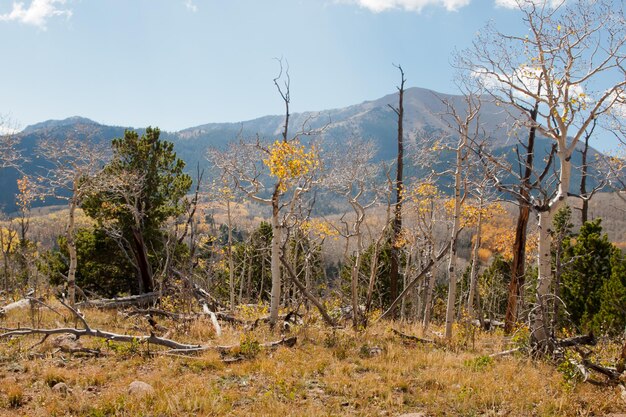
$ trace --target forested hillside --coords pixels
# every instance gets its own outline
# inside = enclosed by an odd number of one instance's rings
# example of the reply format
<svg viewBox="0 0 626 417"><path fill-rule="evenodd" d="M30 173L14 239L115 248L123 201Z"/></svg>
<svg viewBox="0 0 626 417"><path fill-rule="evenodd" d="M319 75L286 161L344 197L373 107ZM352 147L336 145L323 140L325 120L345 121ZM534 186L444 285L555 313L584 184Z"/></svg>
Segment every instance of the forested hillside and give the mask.
<svg viewBox="0 0 626 417"><path fill-rule="evenodd" d="M292 76L286 61L278 58L273 87L285 114L238 123L209 124L166 134L155 126L138 129L106 126L80 117L39 123L18 132L0 129L1 197L5 208L0 227L0 415L168 415L253 415L550 416L603 416L626 411L626 164L623 156L626 127L626 20L612 2L579 0L554 6L534 1L515 2L527 35L507 34L487 25L469 48L453 55L459 95L445 95L407 86L406 68L396 64L396 92L377 100L319 113L292 113ZM622 143L614 155L601 155L591 145L610 134Z"/></svg>

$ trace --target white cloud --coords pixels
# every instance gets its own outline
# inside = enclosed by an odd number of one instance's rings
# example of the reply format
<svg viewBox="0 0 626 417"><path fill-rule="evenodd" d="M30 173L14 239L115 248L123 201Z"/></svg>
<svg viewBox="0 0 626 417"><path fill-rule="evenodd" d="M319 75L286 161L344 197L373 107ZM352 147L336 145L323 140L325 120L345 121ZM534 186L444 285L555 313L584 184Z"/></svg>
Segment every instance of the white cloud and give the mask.
<svg viewBox="0 0 626 417"><path fill-rule="evenodd" d="M543 5L547 5L552 8L556 7L565 2L564 0L504 0L495 0L496 6L501 7L512 9L515 9L519 8L519 5L523 5L527 3L533 3L538 6Z"/></svg>
<svg viewBox="0 0 626 417"><path fill-rule="evenodd" d="M47 21L50 17L64 16L69 18L72 14L72 10L62 7L66 4L67 0L32 0L28 6L21 2L13 2L12 9L9 13L0 14L0 21L17 21L26 24L33 25L45 30Z"/></svg>
<svg viewBox="0 0 626 417"><path fill-rule="evenodd" d="M357 4L361 7L368 9L376 13L394 9L399 9L414 12L421 12L424 7L431 6L440 6L449 11L455 11L462 7L467 6L471 0L343 0L342 2L346 3Z"/></svg>
<svg viewBox="0 0 626 417"><path fill-rule="evenodd" d="M198 11L198 7L194 4L193 0L185 0L184 4L187 9L192 12L195 13Z"/></svg>

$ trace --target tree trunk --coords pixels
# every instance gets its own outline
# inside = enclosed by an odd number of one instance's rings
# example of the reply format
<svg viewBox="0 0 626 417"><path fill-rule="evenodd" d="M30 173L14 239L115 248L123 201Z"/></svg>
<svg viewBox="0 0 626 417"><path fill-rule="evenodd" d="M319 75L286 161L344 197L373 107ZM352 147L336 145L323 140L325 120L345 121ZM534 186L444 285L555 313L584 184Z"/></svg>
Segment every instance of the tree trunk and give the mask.
<svg viewBox="0 0 626 417"><path fill-rule="evenodd" d="M75 226L75 221L76 197L71 197L69 205L69 210L68 223L66 231L67 246L70 262L69 261L68 278L68 293L69 305L74 308L75 302L75 298L76 286L75 282L77 266L77 252L74 232ZM74 190L75 194L76 190Z"/></svg>
<svg viewBox="0 0 626 417"><path fill-rule="evenodd" d="M281 274L281 263L280 259L281 253L281 247L282 231L279 219L279 202L278 198L279 194L279 185L277 185L272 198L272 226L271 255L271 279L272 283L270 301L270 315L269 322L272 327L276 324L278 317L281 294L281 287L282 283Z"/></svg>
<svg viewBox="0 0 626 417"><path fill-rule="evenodd" d="M536 126L534 123L529 131L528 142L526 147L526 155L524 167L524 172L519 189L521 198L518 197L519 211L516 228L516 233L513 248L513 257L509 287L506 313L505 314L505 333L508 334L512 332L518 317L518 303L521 298L522 290L525 280L525 262L526 252L527 230L530 212L530 205L529 201L531 184L530 183L534 162L534 147L536 135ZM533 123L537 121L539 102L536 101L534 107L530 113L530 118ZM540 94L541 90L541 84L539 84L537 93Z"/></svg>
<svg viewBox="0 0 626 417"><path fill-rule="evenodd" d="M397 145L398 149L397 158L397 173L395 185L395 201L392 242L390 257L390 297L392 301L396 299L398 295L399 267L399 243L402 226L402 210L403 188L403 123L404 109L403 104L404 86L405 82L404 73L401 66L397 66L401 74L401 83L398 89L399 93L399 97L398 108L393 109L397 115L398 119L397 124ZM392 313L392 318L396 316L395 309Z"/></svg>
<svg viewBox="0 0 626 417"><path fill-rule="evenodd" d="M226 200L227 208L228 234L228 251L229 273L230 304L231 314L234 314L235 308L235 293L234 270L234 263L232 249L232 225L231 206L230 201L227 196L227 202Z"/></svg>
<svg viewBox="0 0 626 417"><path fill-rule="evenodd" d="M585 135L585 139L584 146L581 152L582 161L581 172L580 195L582 200L581 213L581 224L587 223L588 219L589 203L589 199L587 195L587 189L586 185L588 173L587 159L589 147L589 139L592 133L588 133L590 134ZM594 128L595 126L595 120L594 122Z"/></svg>
<svg viewBox="0 0 626 417"><path fill-rule="evenodd" d="M455 308L457 279L456 272L458 232L460 228L461 196L461 169L465 139L462 139L463 143L459 145L456 151L455 186L454 193L454 213L450 244L450 255L448 267L448 274L449 284L447 305L446 314L446 319L445 338L449 340L452 336L452 326L455 316Z"/></svg>
<svg viewBox="0 0 626 417"><path fill-rule="evenodd" d="M539 212L539 237L538 260L538 280L536 294L537 302L531 323L531 342L538 351L551 350L553 346L549 343L549 338L552 333L547 310L549 303L552 280L551 247L552 242L551 231L554 215L560 208L566 204L566 199L571 179L571 164L570 157L565 150L565 145L560 143L560 150L557 154L561 165L559 189L555 198L549 204L547 208Z"/></svg>
<svg viewBox="0 0 626 417"><path fill-rule="evenodd" d="M516 228L516 234L513 249L513 258L511 272L511 279L509 283L507 306L505 318L505 333L509 334L512 332L518 317L518 304L521 298L522 291L525 281L525 266L527 230L530 212L530 207L527 202L519 205L519 211Z"/></svg>
<svg viewBox="0 0 626 417"><path fill-rule="evenodd" d="M482 216L482 200L481 202L477 221L475 239L472 256L472 264L470 278L468 301L467 306L468 315L472 320L474 316L474 309L475 295L477 291L477 277L478 273L479 251L481 242Z"/></svg>
<svg viewBox="0 0 626 417"><path fill-rule="evenodd" d="M149 293L154 291L153 276L151 266L148 259L146 246L141 231L136 227L132 227L133 243L133 252L137 265L139 276L138 278L140 291L142 293Z"/></svg>

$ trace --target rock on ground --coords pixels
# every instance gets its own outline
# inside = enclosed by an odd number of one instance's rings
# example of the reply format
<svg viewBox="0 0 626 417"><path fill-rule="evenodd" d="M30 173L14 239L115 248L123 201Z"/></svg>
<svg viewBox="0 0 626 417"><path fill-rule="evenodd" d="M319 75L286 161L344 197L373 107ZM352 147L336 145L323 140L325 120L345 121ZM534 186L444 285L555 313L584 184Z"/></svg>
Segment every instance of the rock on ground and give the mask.
<svg viewBox="0 0 626 417"><path fill-rule="evenodd" d="M155 391L153 387L149 384L145 382L141 381L134 381L129 384L128 389L128 394L141 397L146 396L154 395Z"/></svg>

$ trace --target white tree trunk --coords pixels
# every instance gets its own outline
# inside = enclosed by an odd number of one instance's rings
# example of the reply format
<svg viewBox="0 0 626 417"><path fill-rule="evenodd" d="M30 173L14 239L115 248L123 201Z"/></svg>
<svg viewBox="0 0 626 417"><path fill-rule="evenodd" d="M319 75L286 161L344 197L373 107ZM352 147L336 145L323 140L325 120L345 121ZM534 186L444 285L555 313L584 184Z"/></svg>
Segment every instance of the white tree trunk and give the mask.
<svg viewBox="0 0 626 417"><path fill-rule="evenodd" d="M482 211L479 210L476 228L476 233L472 256L472 266L471 268L468 301L467 306L468 317L469 316L471 320L474 316L474 312L475 294L477 290L477 276L478 272L479 250L481 242L482 216ZM482 203L479 209L482 210Z"/></svg>
<svg viewBox="0 0 626 417"><path fill-rule="evenodd" d="M560 173L560 181L558 193L550 202L547 209L538 213L539 232L538 253L538 279L536 291L537 303L533 316L531 325L532 339L539 348L545 348L546 343L551 333L549 326L549 319L547 316L547 302L550 295L550 290L552 282L551 248L552 240L551 231L554 215L558 212L560 208L566 205L566 200L571 178L571 163L568 155L564 152L559 152L558 155L561 166Z"/></svg>
<svg viewBox="0 0 626 417"><path fill-rule="evenodd" d="M75 296L76 286L75 281L77 266L77 252L74 232L75 226L76 197L71 197L69 205L69 210L68 223L66 231L66 236L69 259L70 259L68 273L68 297L69 305L73 307L75 304Z"/></svg>
<svg viewBox="0 0 626 417"><path fill-rule="evenodd" d="M457 237L460 226L461 202L461 184L462 154L465 143L465 140L460 144L456 151L457 155L455 172L454 211L453 224L451 234L451 238L450 255L448 267L448 272L449 284L446 317L445 339L450 339L452 336L452 325L454 321L455 313L456 290L457 284L456 268L457 260Z"/></svg>
<svg viewBox="0 0 626 417"><path fill-rule="evenodd" d="M228 250L229 272L230 303L231 313L234 314L235 308L235 293L234 270L234 263L232 249L232 226L231 205L230 201L227 196L227 210L228 232Z"/></svg>
<svg viewBox="0 0 626 417"><path fill-rule="evenodd" d="M278 201L273 201L272 230L273 231L271 245L271 278L272 282L270 302L270 325L273 326L277 322L278 318L281 293L281 286L282 282L281 275L280 247L282 236L282 231L279 219Z"/></svg>

